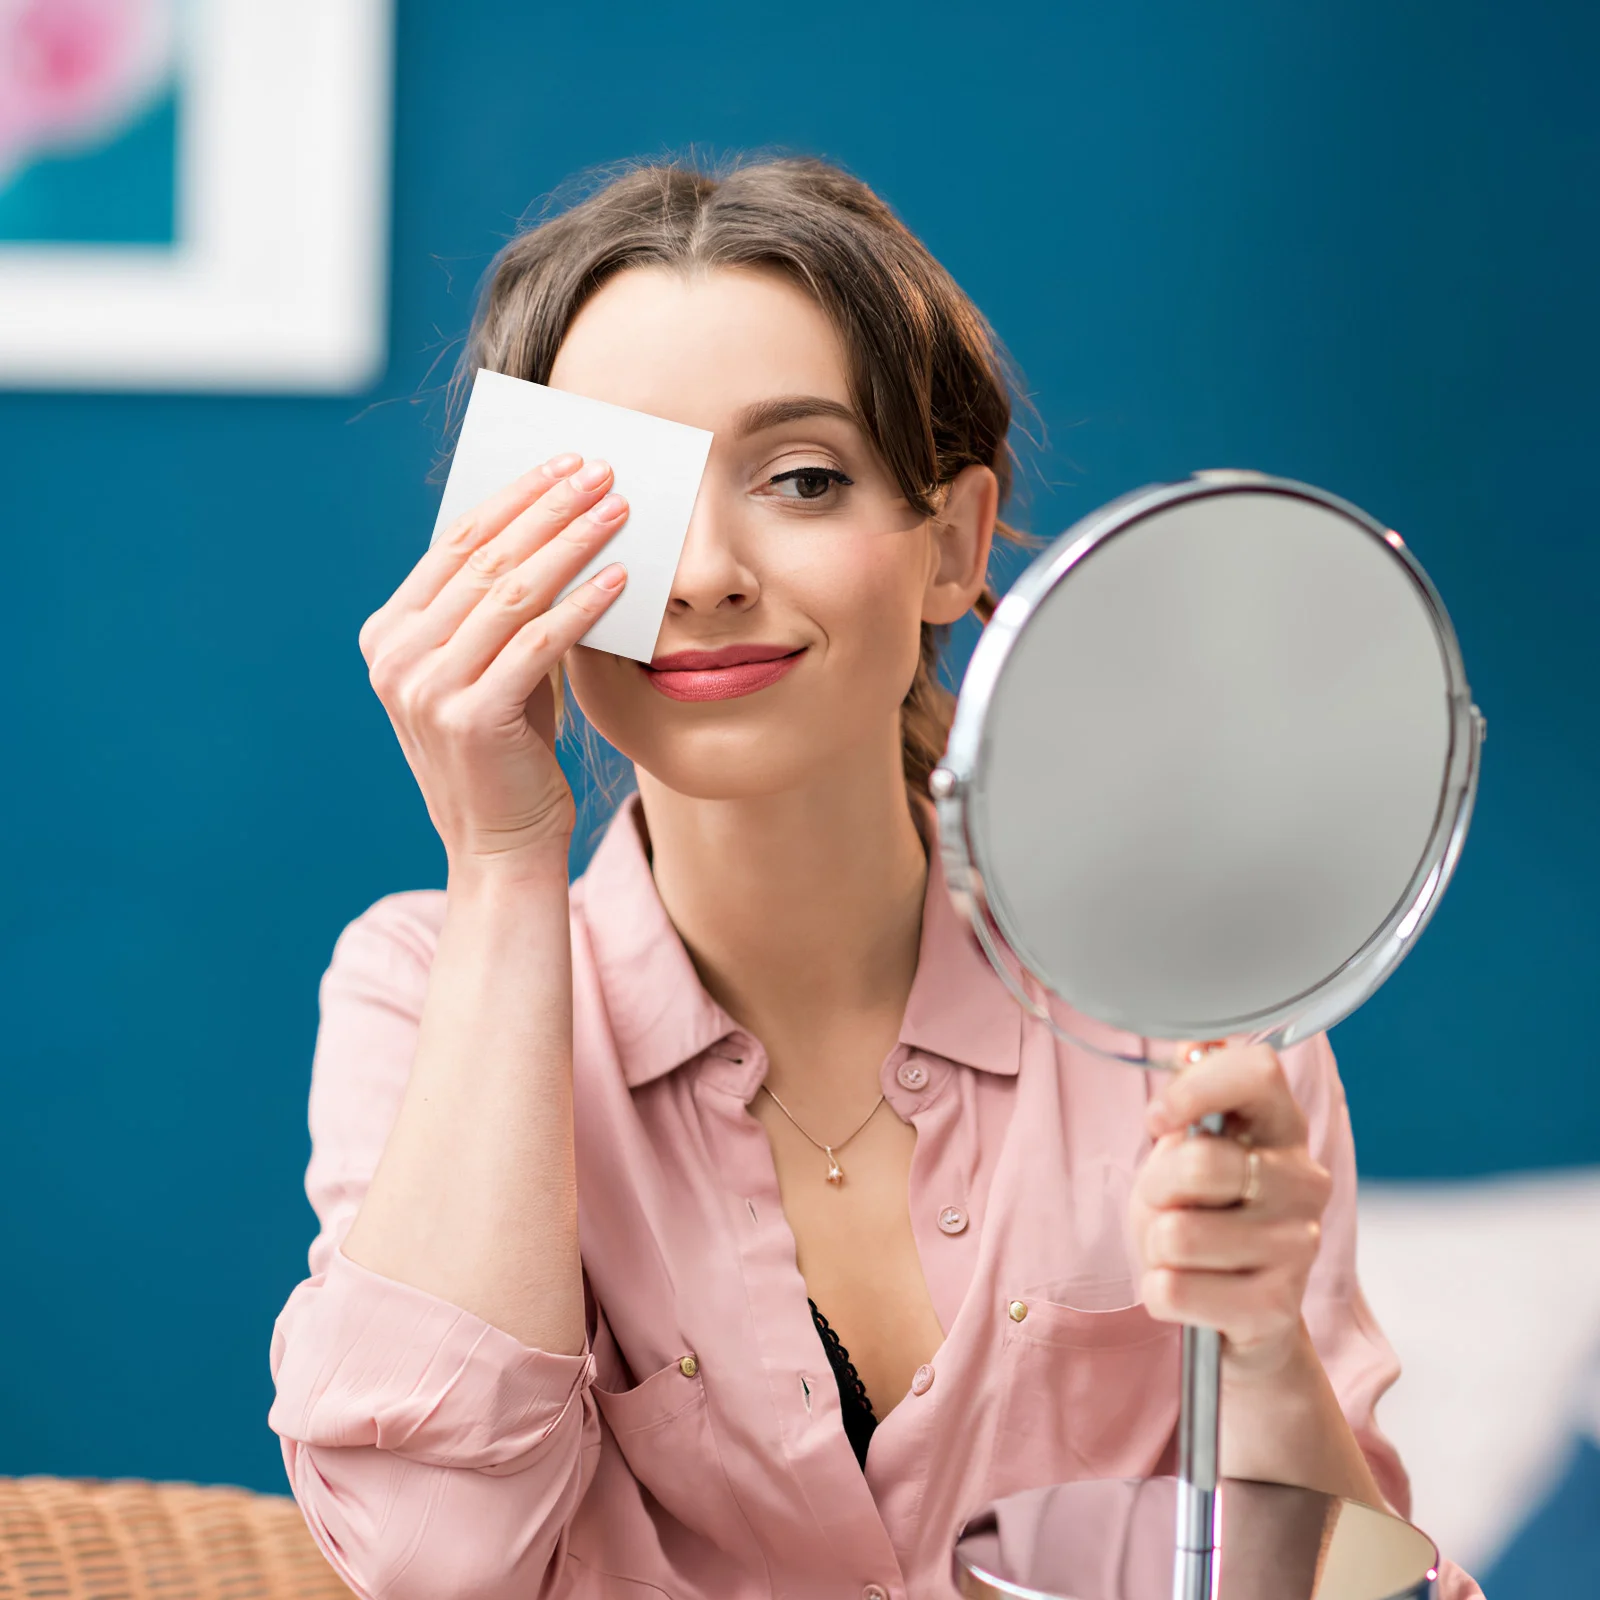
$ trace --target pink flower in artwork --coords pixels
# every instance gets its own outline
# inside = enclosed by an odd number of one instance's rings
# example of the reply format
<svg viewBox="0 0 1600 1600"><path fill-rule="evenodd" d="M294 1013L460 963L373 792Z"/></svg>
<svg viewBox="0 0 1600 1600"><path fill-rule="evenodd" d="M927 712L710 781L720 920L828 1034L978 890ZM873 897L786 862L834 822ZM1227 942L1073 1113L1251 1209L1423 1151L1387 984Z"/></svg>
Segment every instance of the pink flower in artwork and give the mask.
<svg viewBox="0 0 1600 1600"><path fill-rule="evenodd" d="M0 181L37 154L90 146L103 140L138 113L171 72L174 38L174 0L0 0Z"/></svg>

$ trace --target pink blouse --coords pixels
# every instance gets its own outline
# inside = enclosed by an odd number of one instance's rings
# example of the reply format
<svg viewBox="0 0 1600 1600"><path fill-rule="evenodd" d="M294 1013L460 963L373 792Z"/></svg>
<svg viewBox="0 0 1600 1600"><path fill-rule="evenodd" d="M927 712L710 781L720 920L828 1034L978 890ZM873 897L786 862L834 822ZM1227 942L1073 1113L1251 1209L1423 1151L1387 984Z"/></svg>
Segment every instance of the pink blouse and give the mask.
<svg viewBox="0 0 1600 1600"><path fill-rule="evenodd" d="M535 1597L850 1597L915 1600L954 1594L948 1570L955 1529L986 1500L1032 1485L1173 1471L1179 1332L1139 1306L1124 1224L1136 1168L1150 1147L1142 1117L1153 1079L1059 1042L1010 1000L955 913L932 851L916 976L898 1042L880 1070L887 1103L918 1131L908 1191L913 1230L944 1342L873 1435L863 1473L843 1432L838 1390L808 1306L765 1132L747 1108L767 1070L761 1045L709 998L660 902L631 814L628 801L572 894L576 1127L581 1247L589 1300L589 1348L579 1357L538 1351L453 1304L359 1266L339 1249L382 1151L408 1076L446 895L440 890L388 895L343 930L324 979L309 1112L314 1149L305 1181L322 1228L272 1336L273 1409L292 1488L318 1543L350 1587L373 1600L531 1600ZM1400 1370L1354 1275L1356 1169L1346 1103L1329 1044L1322 1035L1282 1055L1334 1188L1304 1314L1342 1406L1392 1507L1408 1509L1406 1472L1374 1421L1374 1404ZM1440 1600L1481 1594L1472 1580L1445 1562Z"/></svg>

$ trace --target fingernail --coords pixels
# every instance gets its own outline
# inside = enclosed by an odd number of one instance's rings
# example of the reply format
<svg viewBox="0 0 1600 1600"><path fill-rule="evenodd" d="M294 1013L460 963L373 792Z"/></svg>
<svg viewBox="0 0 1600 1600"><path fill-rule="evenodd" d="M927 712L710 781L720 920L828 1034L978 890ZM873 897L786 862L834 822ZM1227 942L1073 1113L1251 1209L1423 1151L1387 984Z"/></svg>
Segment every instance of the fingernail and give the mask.
<svg viewBox="0 0 1600 1600"><path fill-rule="evenodd" d="M620 517L626 508L626 500L620 495L613 492L608 494L591 509L590 518L596 522L605 522L614 520Z"/></svg>
<svg viewBox="0 0 1600 1600"><path fill-rule="evenodd" d="M554 457L545 463L546 472L557 478L566 476L582 464L582 455L568 452Z"/></svg>
<svg viewBox="0 0 1600 1600"><path fill-rule="evenodd" d="M1151 1127L1158 1131L1165 1131L1170 1125L1170 1120L1164 1104L1160 1101L1151 1101L1147 1108L1147 1118Z"/></svg>
<svg viewBox="0 0 1600 1600"><path fill-rule="evenodd" d="M616 590L622 587L626 577L626 569L621 563L613 563L597 573L593 580L596 587L605 590Z"/></svg>
<svg viewBox="0 0 1600 1600"><path fill-rule="evenodd" d="M603 461L590 461L570 477L574 487L582 491L590 491L597 488L605 482L610 473L609 465Z"/></svg>

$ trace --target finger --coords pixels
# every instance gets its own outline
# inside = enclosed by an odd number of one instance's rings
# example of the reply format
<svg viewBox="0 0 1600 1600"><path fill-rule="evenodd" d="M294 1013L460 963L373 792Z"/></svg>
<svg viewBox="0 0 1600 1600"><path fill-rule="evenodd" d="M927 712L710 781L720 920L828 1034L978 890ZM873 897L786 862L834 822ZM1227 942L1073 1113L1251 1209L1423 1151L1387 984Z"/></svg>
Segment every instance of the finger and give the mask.
<svg viewBox="0 0 1600 1600"><path fill-rule="evenodd" d="M438 645L451 637L485 592L608 496L612 478L611 468L604 461L590 461L532 502L491 539L475 548L420 617L430 645Z"/></svg>
<svg viewBox="0 0 1600 1600"><path fill-rule="evenodd" d="M388 620L425 608L474 551L499 534L507 525L581 465L583 457L567 452L545 461L497 491L449 525L369 622Z"/></svg>
<svg viewBox="0 0 1600 1600"><path fill-rule="evenodd" d="M1138 1173L1135 1192L1140 1202L1155 1212L1185 1207L1227 1208L1239 1204L1247 1191L1251 1150L1226 1137L1190 1137L1177 1133L1164 1135ZM1270 1216L1321 1216L1331 1192L1331 1175L1302 1148L1280 1149L1253 1147L1258 1166L1259 1188L1247 1207L1252 1214Z"/></svg>
<svg viewBox="0 0 1600 1600"><path fill-rule="evenodd" d="M558 595L616 534L626 519L627 506L620 496L609 495L587 514L575 520L494 583L467 615L445 645L439 667L442 683L475 683L509 641L530 620L555 606Z"/></svg>
<svg viewBox="0 0 1600 1600"><path fill-rule="evenodd" d="M619 524L626 502L606 492L613 476L610 466L594 460L541 494L491 539L477 547L425 609L408 614L381 640L383 676L387 682L404 678L418 662L450 644L465 621L497 590L503 599L515 602L514 609L488 604L483 616L505 624L491 629L490 654L540 607L526 602L542 597L546 606L583 563L568 568L562 582L547 590L530 586L529 576L515 571L533 553L557 538L586 510L592 517L604 504ZM481 648L470 653L470 660L442 664L448 681L461 686L474 680L487 660Z"/></svg>
<svg viewBox="0 0 1600 1600"><path fill-rule="evenodd" d="M531 619L508 641L481 675L472 692L495 704L523 704L560 658L574 646L620 594L626 583L626 568L614 562L547 611Z"/></svg>
<svg viewBox="0 0 1600 1600"><path fill-rule="evenodd" d="M1157 1320L1218 1328L1232 1341L1247 1344L1279 1334L1299 1320L1303 1287L1298 1276L1288 1269L1270 1268L1236 1272L1154 1268L1143 1275L1139 1293L1148 1313Z"/></svg>
<svg viewBox="0 0 1600 1600"><path fill-rule="evenodd" d="M1282 1266L1308 1272L1317 1252L1321 1231L1320 1221L1300 1216L1269 1218L1252 1209L1246 1210L1179 1209L1161 1212L1151 1219L1145 1232L1143 1259L1146 1268L1236 1271Z"/></svg>
<svg viewBox="0 0 1600 1600"><path fill-rule="evenodd" d="M1189 1206L1224 1207L1235 1205L1245 1193L1249 1175L1249 1150L1233 1138L1208 1136L1190 1137L1180 1131L1163 1135L1140 1171L1137 1182L1141 1200L1155 1210ZM1285 1189L1270 1150L1257 1149L1260 1165L1260 1193L1252 1205L1259 1210L1280 1206L1285 1198Z"/></svg>
<svg viewBox="0 0 1600 1600"><path fill-rule="evenodd" d="M1265 1045L1227 1047L1204 1055L1201 1060L1173 1074L1152 1099L1148 1109L1148 1125L1157 1133L1191 1124L1210 1114L1232 1114L1258 1144L1271 1146L1292 1145L1305 1141L1306 1120L1292 1093L1277 1054Z"/></svg>

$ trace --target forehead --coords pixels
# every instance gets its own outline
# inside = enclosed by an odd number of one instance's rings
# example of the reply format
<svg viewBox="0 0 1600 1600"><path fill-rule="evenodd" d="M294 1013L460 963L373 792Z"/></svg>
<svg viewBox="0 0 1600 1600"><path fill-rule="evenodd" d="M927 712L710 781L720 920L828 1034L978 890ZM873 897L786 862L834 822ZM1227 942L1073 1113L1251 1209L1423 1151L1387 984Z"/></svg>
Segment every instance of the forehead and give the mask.
<svg viewBox="0 0 1600 1600"><path fill-rule="evenodd" d="M687 273L660 267L628 269L609 280L580 310L561 346L549 378L551 386L714 431L726 430L744 407L775 395L815 395L849 404L850 394L844 348L831 321L808 294L775 270L739 268Z"/></svg>

